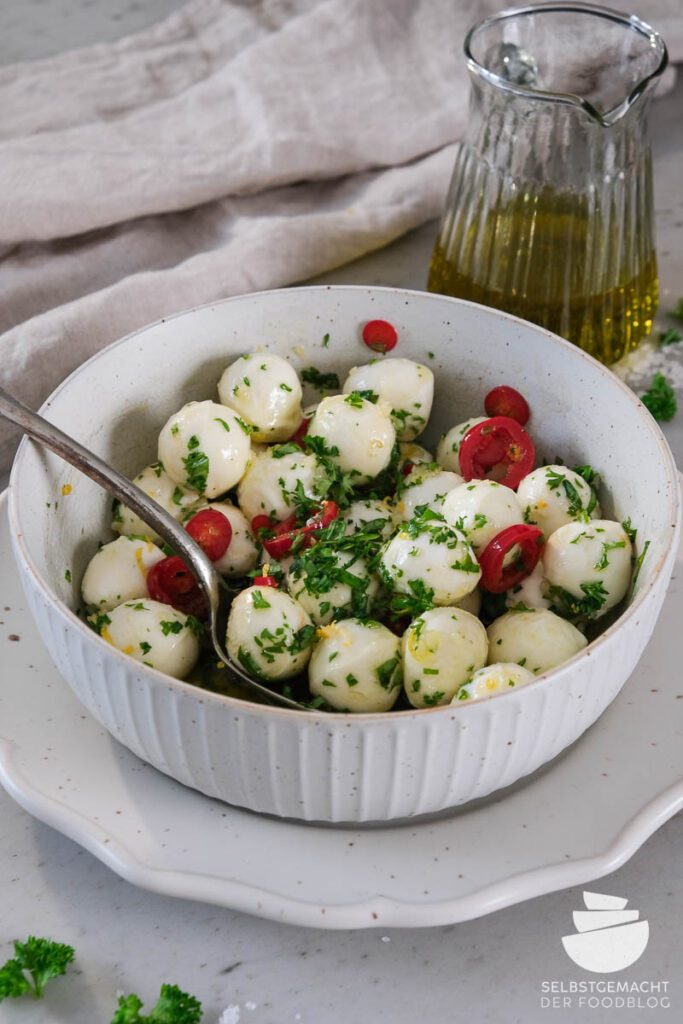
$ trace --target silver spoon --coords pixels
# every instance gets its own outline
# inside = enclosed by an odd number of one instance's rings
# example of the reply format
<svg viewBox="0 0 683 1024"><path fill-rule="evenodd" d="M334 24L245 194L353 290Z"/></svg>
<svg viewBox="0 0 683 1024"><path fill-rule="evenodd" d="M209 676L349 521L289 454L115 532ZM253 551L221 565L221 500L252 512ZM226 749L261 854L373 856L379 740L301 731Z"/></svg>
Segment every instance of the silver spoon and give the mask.
<svg viewBox="0 0 683 1024"><path fill-rule="evenodd" d="M236 675L245 687L273 704L309 711L309 707L265 686L251 676L228 655L221 640L219 624L225 622L224 605L220 602L233 598L236 592L228 587L207 556L179 523L132 482L68 435L0 388L0 415L14 424L35 441L52 451L94 481L127 506L156 531L169 546L183 558L197 580L208 604L210 634L213 647L220 660Z"/></svg>

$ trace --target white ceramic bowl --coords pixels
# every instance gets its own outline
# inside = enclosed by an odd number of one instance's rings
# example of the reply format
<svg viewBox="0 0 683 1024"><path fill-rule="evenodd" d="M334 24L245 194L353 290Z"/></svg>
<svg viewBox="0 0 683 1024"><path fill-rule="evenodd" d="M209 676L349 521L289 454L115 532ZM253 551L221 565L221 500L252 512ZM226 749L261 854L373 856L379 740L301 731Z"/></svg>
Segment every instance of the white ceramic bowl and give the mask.
<svg viewBox="0 0 683 1024"><path fill-rule="evenodd" d="M108 536L110 500L96 486L56 458L23 441L11 477L10 518L15 552L31 612L60 672L89 711L115 737L148 762L183 783L227 802L276 815L331 822L399 819L455 806L514 783L554 757L587 729L619 692L651 635L672 572L679 515L679 493L673 458L656 424L634 395L611 373L576 348L535 326L494 310L431 294L375 288L297 288L245 296L175 316L119 341L82 366L59 387L42 409L46 416L131 476L156 457L156 437L167 417L188 400L213 397L221 371L236 356L257 346L288 356L299 369L311 365L340 373L370 357L359 334L365 320L382 317L396 325L400 341L395 353L432 365L437 381L435 409L426 439L433 445L441 431L482 410L483 395L494 385L507 382L527 395L533 411L531 428L545 462L561 457L570 465L591 462L610 485L605 514L632 518L640 542L651 540L633 601L619 620L578 656L524 688L472 705L367 715L309 713L256 705L198 689L135 663L97 637L76 616L81 575L99 540Z"/></svg>

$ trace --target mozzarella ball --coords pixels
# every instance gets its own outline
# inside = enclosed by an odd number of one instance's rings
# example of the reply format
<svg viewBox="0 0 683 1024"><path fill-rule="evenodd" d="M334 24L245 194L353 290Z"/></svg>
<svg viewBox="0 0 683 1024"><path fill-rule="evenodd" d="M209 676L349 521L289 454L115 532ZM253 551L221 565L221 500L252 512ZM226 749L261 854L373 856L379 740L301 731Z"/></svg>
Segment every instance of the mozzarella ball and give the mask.
<svg viewBox="0 0 683 1024"><path fill-rule="evenodd" d="M354 484L360 485L374 478L389 465L395 440L395 432L390 417L391 409L387 402L380 401L375 404L353 393L345 396L334 396L323 399L318 406L309 427L308 436L322 438L333 459L342 470L352 474Z"/></svg>
<svg viewBox="0 0 683 1024"><path fill-rule="evenodd" d="M531 574L527 576L524 580L506 592L505 603L508 608L512 608L523 605L527 608L550 608L550 602L546 596L548 584L542 560L539 560Z"/></svg>
<svg viewBox="0 0 683 1024"><path fill-rule="evenodd" d="M590 518L596 518L601 515L598 503L590 509L593 498L592 489L582 476L567 467L556 465L542 466L533 471L522 480L517 490L517 496L524 513L526 522L536 524L542 529L546 539L560 527L578 519L585 520L587 511Z"/></svg>
<svg viewBox="0 0 683 1024"><path fill-rule="evenodd" d="M194 667L199 657L199 642L195 633L196 622L170 606L153 600L146 599L122 604L107 613L108 623L101 627L101 636L112 645L135 660L175 678L184 680Z"/></svg>
<svg viewBox="0 0 683 1024"><path fill-rule="evenodd" d="M397 470L402 473L407 463L413 466L434 463L436 458L426 449L419 444L406 442L400 442L399 447L400 455Z"/></svg>
<svg viewBox="0 0 683 1024"><path fill-rule="evenodd" d="M375 523L377 539L387 540L394 530L392 512L387 502L369 499L365 500L361 499L353 502L343 514L346 524L346 534L350 535L365 527L370 523Z"/></svg>
<svg viewBox="0 0 683 1024"><path fill-rule="evenodd" d="M241 577L252 571L258 563L260 547L256 542L251 530L249 523L241 510L229 502L216 502L202 507L210 508L221 513L229 521L232 531L232 535L228 548L221 558L213 563L218 572L227 577Z"/></svg>
<svg viewBox="0 0 683 1024"><path fill-rule="evenodd" d="M453 472L436 469L429 469L420 467L413 470L405 479L405 485L401 489L395 505L395 522L406 522L410 520L419 506L426 505L434 511L441 512L443 507L445 498L456 488L463 483L463 478Z"/></svg>
<svg viewBox="0 0 683 1024"><path fill-rule="evenodd" d="M461 469L459 459L459 451L462 438L472 426L485 421L486 417L473 417L450 429L438 442L436 454L436 461L445 469L461 474Z"/></svg>
<svg viewBox="0 0 683 1024"><path fill-rule="evenodd" d="M563 526L552 533L546 544L543 557L546 577L551 587L559 587L582 603L595 597L595 607L588 607L588 618L599 618L621 601L629 588L632 570L632 545L621 523L596 519L587 523L573 522ZM551 589L550 594L553 604L559 604ZM562 600L560 606L567 604Z"/></svg>
<svg viewBox="0 0 683 1024"><path fill-rule="evenodd" d="M314 500L317 496L322 476L316 457L302 451L280 455L282 449L275 445L256 457L247 470L238 487L238 503L250 522L256 515L265 514L278 521L282 521L295 512L296 506L293 497L299 482L306 497Z"/></svg>
<svg viewBox="0 0 683 1024"><path fill-rule="evenodd" d="M365 617L369 612L372 601L378 590L378 579L370 574L366 562L347 553L328 551L318 545L306 553L303 558L294 560L287 577L287 589L307 613L315 624L328 624L341 613L348 613L350 609L356 615Z"/></svg>
<svg viewBox="0 0 683 1024"><path fill-rule="evenodd" d="M218 391L221 403L233 409L249 424L256 428L252 436L256 442L274 442L287 440L298 428L303 417L301 405L302 397L302 388L295 370L285 359L271 353L256 353L243 356L226 368L218 384Z"/></svg>
<svg viewBox="0 0 683 1024"><path fill-rule="evenodd" d="M551 611L544 609L536 609L528 611L509 611L494 621L488 628L490 658L491 662L514 662L527 668L534 674L545 672L571 658L586 646L587 640L577 628Z"/></svg>
<svg viewBox="0 0 683 1024"><path fill-rule="evenodd" d="M82 595L84 603L99 610L110 610L125 602L148 596L146 577L152 566L166 557L163 551L150 541L125 537L120 538L102 546L89 563L82 579Z"/></svg>
<svg viewBox="0 0 683 1024"><path fill-rule="evenodd" d="M201 499L198 493L178 484L165 472L162 463L157 462L141 471L132 481L147 495L178 521L182 521L187 513L195 509ZM143 536L155 541L160 539L158 534L140 518L123 504L114 501L113 510L112 530L124 536Z"/></svg>
<svg viewBox="0 0 683 1024"><path fill-rule="evenodd" d="M380 623L349 618L318 629L319 639L314 649L309 665L309 688L312 695L323 697L328 704L339 710L366 713L389 711L399 696L402 679L400 641L392 632Z"/></svg>
<svg viewBox="0 0 683 1024"><path fill-rule="evenodd" d="M195 490L207 498L217 497L236 485L244 474L251 458L251 445L248 427L233 410L211 401L190 402L168 419L159 436L159 458L169 476L177 483Z"/></svg>
<svg viewBox="0 0 683 1024"><path fill-rule="evenodd" d="M420 522L417 518L401 529L385 546L380 559L380 573L386 585L395 593L417 596L418 591L427 593L435 605L453 605L475 589L482 574L469 543L461 532L453 530L440 518Z"/></svg>
<svg viewBox="0 0 683 1024"><path fill-rule="evenodd" d="M227 649L231 658L243 667L248 674L267 680L288 679L302 672L308 662L315 633L309 616L292 597L275 588L252 586L239 593L232 603L227 624Z"/></svg>
<svg viewBox="0 0 683 1024"><path fill-rule="evenodd" d="M404 688L409 701L415 708L448 704L458 690L475 672L487 663L488 643L486 631L479 619L465 611L451 606L425 611L413 621L403 636L403 656Z"/></svg>
<svg viewBox="0 0 683 1024"><path fill-rule="evenodd" d="M515 663L495 663L478 670L468 682L464 684L453 698L451 704L458 704L464 701L472 701L486 699L500 693L507 693L512 689L522 687L535 679L534 675L527 669Z"/></svg>
<svg viewBox="0 0 683 1024"><path fill-rule="evenodd" d="M451 491L444 502L442 511L445 519L449 524L465 533L476 553L480 554L494 536L509 526L524 523L522 508L515 492L503 485L490 480L472 480Z"/></svg>
<svg viewBox="0 0 683 1024"><path fill-rule="evenodd" d="M352 368L343 386L344 395L352 392L373 391L392 408L392 417L398 441L411 441L425 429L431 411L434 391L434 377L432 371L422 365L405 358L390 358L381 360L374 360L368 364Z"/></svg>

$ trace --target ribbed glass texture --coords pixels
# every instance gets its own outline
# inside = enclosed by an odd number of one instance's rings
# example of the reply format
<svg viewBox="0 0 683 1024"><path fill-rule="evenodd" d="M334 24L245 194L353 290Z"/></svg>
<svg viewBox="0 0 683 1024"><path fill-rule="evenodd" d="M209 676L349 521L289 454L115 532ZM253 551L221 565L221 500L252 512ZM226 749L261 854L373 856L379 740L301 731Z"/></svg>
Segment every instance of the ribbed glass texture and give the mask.
<svg viewBox="0 0 683 1024"><path fill-rule="evenodd" d="M641 22L586 5L556 4L510 12L484 22L470 33L466 42L471 89L468 125L460 147L430 269L429 289L509 311L569 339L604 362L611 363L635 347L650 332L657 305L657 268L654 239L651 157L647 134L647 111L654 84L666 64L666 51L660 37Z"/></svg>

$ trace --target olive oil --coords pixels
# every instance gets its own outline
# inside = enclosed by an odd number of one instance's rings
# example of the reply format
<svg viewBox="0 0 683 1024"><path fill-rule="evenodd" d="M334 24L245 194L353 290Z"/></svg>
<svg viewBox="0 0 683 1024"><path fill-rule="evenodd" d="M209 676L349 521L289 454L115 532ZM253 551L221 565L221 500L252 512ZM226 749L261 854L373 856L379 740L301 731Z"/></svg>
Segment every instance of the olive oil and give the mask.
<svg viewBox="0 0 683 1024"><path fill-rule="evenodd" d="M559 195L546 188L536 194L522 193L512 201L480 212L454 209L444 223L432 257L428 283L429 290L499 308L540 325L568 339L606 364L617 361L650 333L659 298L656 259L647 229L641 237L636 212L611 209L608 216L589 206L587 196Z"/></svg>

